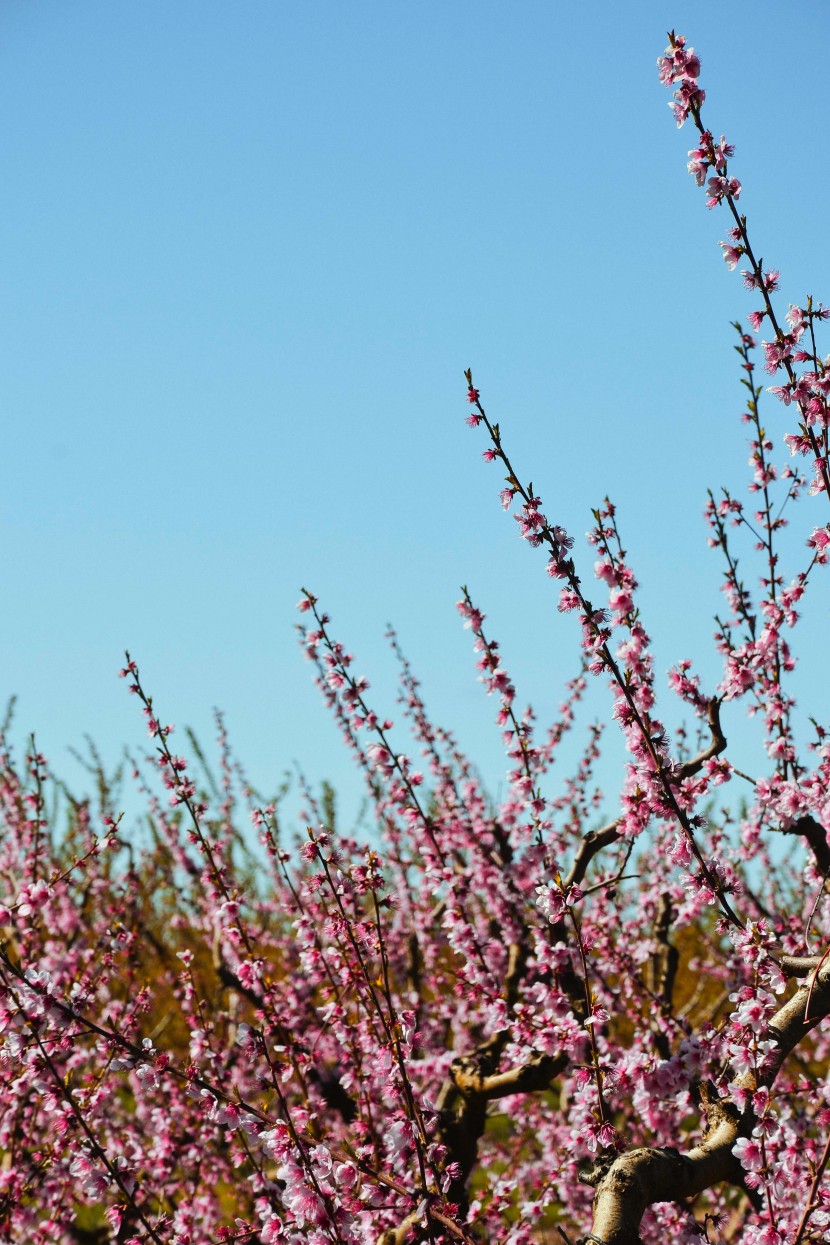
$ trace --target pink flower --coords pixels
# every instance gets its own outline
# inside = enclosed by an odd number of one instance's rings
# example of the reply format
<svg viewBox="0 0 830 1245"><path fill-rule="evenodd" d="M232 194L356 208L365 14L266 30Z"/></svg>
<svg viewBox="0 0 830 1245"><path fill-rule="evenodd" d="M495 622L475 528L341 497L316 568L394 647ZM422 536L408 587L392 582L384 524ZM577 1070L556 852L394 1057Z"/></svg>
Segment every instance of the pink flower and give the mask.
<svg viewBox="0 0 830 1245"><path fill-rule="evenodd" d="M753 1137L747 1138L742 1137L737 1140L733 1147L733 1153L745 1170L755 1172L761 1171L763 1167L763 1155L759 1141Z"/></svg>
<svg viewBox="0 0 830 1245"><path fill-rule="evenodd" d="M107 1190L109 1182L107 1176L97 1167L86 1153L80 1152L72 1161L70 1167L71 1174L79 1178L88 1196L97 1201L103 1197Z"/></svg>
<svg viewBox="0 0 830 1245"><path fill-rule="evenodd" d="M720 175L710 177L707 187L708 197L706 206L713 207L720 203L728 189L728 183L726 178Z"/></svg>
<svg viewBox="0 0 830 1245"><path fill-rule="evenodd" d="M358 1181L358 1171L353 1162L344 1162L335 1165L334 1170L334 1177L335 1181L340 1187L351 1190L355 1187Z"/></svg>
<svg viewBox="0 0 830 1245"><path fill-rule="evenodd" d="M830 527L816 528L806 542L808 546L815 549L815 558L816 562L822 565L826 565L830 556Z"/></svg>
<svg viewBox="0 0 830 1245"><path fill-rule="evenodd" d="M723 258L729 270L734 270L743 252L742 248L723 242L719 242L719 246L723 249Z"/></svg>

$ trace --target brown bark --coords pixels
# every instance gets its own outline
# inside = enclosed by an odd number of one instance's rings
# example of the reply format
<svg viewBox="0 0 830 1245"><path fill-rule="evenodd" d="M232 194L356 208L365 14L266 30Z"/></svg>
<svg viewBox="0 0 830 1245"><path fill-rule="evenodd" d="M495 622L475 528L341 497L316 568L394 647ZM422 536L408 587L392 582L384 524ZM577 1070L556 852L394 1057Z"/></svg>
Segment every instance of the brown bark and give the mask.
<svg viewBox="0 0 830 1245"><path fill-rule="evenodd" d="M751 1107L742 1111L727 1098L716 1098L711 1092L704 1096L708 1124L703 1140L685 1154L671 1148L639 1148L621 1155L595 1182L592 1235L588 1238L599 1245L640 1245L640 1222L648 1205L693 1197L707 1188L726 1181L740 1185L744 1174L732 1151L738 1136L746 1135L752 1124ZM752 1072L735 1078L740 1087L754 1090L758 1085L771 1086L787 1056L814 1027L830 1015L830 963L812 971L803 985L778 1010L770 1022L768 1034L778 1047L757 1080Z"/></svg>

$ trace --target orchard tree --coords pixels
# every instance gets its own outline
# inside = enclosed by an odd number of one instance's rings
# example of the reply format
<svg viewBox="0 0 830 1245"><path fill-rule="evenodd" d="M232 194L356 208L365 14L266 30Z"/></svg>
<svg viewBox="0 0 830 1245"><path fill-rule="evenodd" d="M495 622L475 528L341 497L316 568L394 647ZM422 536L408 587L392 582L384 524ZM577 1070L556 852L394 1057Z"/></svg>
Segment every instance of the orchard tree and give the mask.
<svg viewBox="0 0 830 1245"><path fill-rule="evenodd" d="M747 327L735 326L752 455L748 498L709 495L710 542L723 558L726 610L716 623L723 678L709 688L683 659L667 680L696 731L668 733L649 636L612 501L595 510L588 559L538 497L467 371L468 422L485 441L484 456L504 478L500 496L571 618L582 662L548 731L522 706L481 608L465 589L458 606L502 732L510 770L504 799L494 804L451 734L434 724L394 634L410 757L313 593L303 591L301 639L324 697L365 780L377 829L370 846L338 831L330 804L305 791L307 829L298 842L282 826L281 805L253 792L220 727L218 777L180 755L129 654L122 675L144 712L155 751L130 766L147 803L150 838L142 850L124 833L113 784L98 765L95 797L70 800L59 829L47 764L33 745L22 767L3 746L0 858L0 1242L192 1245L224 1241L326 1245L575 1241L605 1245L671 1241L803 1245L830 1237L829 959L830 751L825 727L812 719L811 743L799 747L794 730L791 641L805 592L828 562L828 369L817 340L830 311L811 299L780 313L777 273L756 257L727 140L706 128L698 56L674 33L658 66L680 124L696 131L688 169L726 221L722 255L756 297ZM594 778L601 729L587 730L576 772L555 782L548 778L590 678L603 680L628 760L612 818L602 825ZM750 776L733 768L720 705L740 701L763 722L763 743ZM261 846L246 853L242 825L250 815ZM757 560L755 578L740 577L738 553ZM790 517L803 525L798 542L781 544Z"/></svg>

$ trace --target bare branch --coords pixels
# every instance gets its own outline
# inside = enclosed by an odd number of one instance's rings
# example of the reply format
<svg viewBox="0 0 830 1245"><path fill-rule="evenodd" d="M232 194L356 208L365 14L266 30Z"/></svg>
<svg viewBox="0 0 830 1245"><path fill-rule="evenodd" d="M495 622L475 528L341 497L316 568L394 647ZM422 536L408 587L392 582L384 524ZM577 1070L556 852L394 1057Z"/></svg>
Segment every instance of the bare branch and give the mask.
<svg viewBox="0 0 830 1245"><path fill-rule="evenodd" d="M507 1070L487 1076L482 1076L476 1059L465 1056L452 1062L451 1075L455 1084L465 1095L478 1094L489 1101L520 1093L541 1091L547 1089L552 1081L567 1065L567 1057L562 1055L552 1056L536 1052L525 1062Z"/></svg>
<svg viewBox="0 0 830 1245"><path fill-rule="evenodd" d="M807 814L799 818L787 827L780 827L779 832L786 835L797 835L803 837L813 853L818 870L826 880L830 874L830 847L827 840L827 834L823 827L811 816Z"/></svg>
<svg viewBox="0 0 830 1245"><path fill-rule="evenodd" d="M674 777L680 780L696 775L703 767L706 762L723 752L727 746L727 741L722 730L720 720L720 707L721 701L718 697L714 697L709 701L707 718L711 734L711 741L708 747L694 757L678 766L675 772Z"/></svg>
<svg viewBox="0 0 830 1245"><path fill-rule="evenodd" d="M620 819L617 819L598 830L590 831L585 835L569 872L563 884L565 889L582 881L594 856L605 847L619 840Z"/></svg>
<svg viewBox="0 0 830 1245"><path fill-rule="evenodd" d="M818 967L821 961L821 956L810 956L800 957L788 955L784 955L775 961L786 976L792 978L803 977Z"/></svg>

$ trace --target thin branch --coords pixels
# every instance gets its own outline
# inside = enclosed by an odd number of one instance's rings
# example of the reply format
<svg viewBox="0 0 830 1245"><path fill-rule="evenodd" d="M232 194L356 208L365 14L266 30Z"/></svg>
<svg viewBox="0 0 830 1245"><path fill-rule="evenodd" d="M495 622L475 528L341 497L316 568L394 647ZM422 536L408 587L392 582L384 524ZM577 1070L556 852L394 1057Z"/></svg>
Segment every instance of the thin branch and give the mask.
<svg viewBox="0 0 830 1245"><path fill-rule="evenodd" d="M791 826L777 828L779 833L787 835L797 835L803 837L812 851L818 869L825 879L830 875L830 848L828 844L826 831L811 815L805 814L793 822Z"/></svg>
<svg viewBox="0 0 830 1245"><path fill-rule="evenodd" d="M727 740L723 733L720 721L720 711L721 699L713 696L708 703L707 719L711 734L711 741L708 747L704 749L695 757L677 766L674 776L677 780L682 780L697 774L709 760L721 754L727 748Z"/></svg>
<svg viewBox="0 0 830 1245"><path fill-rule="evenodd" d="M585 835L569 872L563 883L563 889L568 890L572 885L581 883L594 856L604 848L618 841L620 837L619 828L622 820L618 818L601 829L590 831Z"/></svg>
<svg viewBox="0 0 830 1245"><path fill-rule="evenodd" d="M566 889L572 885L581 883L594 856L604 848L618 841L621 819L617 818L599 830L589 831L584 837L571 868L563 884ZM720 699L714 696L709 702L707 718L711 733L711 743L692 759L677 766L671 776L673 782L679 782L698 773L707 761L722 753L728 745L720 724Z"/></svg>
<svg viewBox="0 0 830 1245"><path fill-rule="evenodd" d="M554 1078L564 1069L568 1062L567 1057L562 1055L551 1056L536 1052L526 1062L504 1071L486 1076L481 1075L477 1059L462 1057L452 1062L451 1075L456 1086L464 1095L477 1094L489 1101L495 1100L514 1094L547 1090Z"/></svg>

